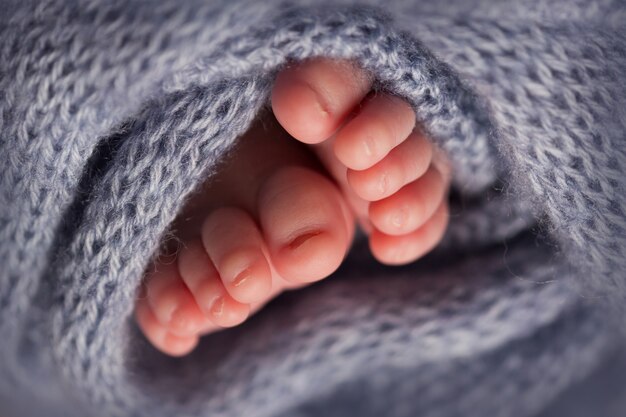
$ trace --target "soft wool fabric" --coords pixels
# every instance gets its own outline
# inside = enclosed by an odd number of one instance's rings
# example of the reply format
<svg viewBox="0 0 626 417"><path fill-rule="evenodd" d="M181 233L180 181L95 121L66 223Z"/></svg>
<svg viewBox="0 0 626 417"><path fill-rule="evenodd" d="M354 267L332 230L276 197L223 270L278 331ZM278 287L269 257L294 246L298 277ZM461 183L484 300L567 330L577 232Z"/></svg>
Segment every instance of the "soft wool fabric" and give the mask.
<svg viewBox="0 0 626 417"><path fill-rule="evenodd" d="M626 9L622 1L542 0L515 3L480 0L386 1L382 11L375 3L294 1L99 1L77 3L60 1L6 3L0 35L0 405L12 415L83 416L306 416L318 415L529 416L538 412L572 384L587 375L621 344L626 306L624 190L626 116ZM404 268L377 267L361 240L342 269L323 283L281 297L240 328L207 337L191 356L174 361L150 348L133 324L132 312L138 286L174 218L193 191L266 105L274 76L285 64L315 56L353 59L375 75L378 87L408 99L425 131L450 157L455 172L451 224L442 246L429 258Z"/></svg>

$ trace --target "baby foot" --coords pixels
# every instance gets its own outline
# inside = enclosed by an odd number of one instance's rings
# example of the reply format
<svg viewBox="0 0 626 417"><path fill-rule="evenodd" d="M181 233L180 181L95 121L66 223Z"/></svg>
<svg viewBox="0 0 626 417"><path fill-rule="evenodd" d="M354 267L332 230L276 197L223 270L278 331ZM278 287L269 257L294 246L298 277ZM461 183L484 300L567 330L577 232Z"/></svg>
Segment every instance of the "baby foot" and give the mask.
<svg viewBox="0 0 626 417"><path fill-rule="evenodd" d="M138 324L149 341L162 352L175 356L183 355L194 349L200 335L242 323L253 312L284 289L296 287L327 277L340 265L351 243L354 231L354 219L337 186L326 176L314 155L304 146L290 138L269 114L242 137L228 159L191 199L175 224L174 231L182 245L177 254L161 257L147 274L135 311Z"/></svg>
<svg viewBox="0 0 626 417"><path fill-rule="evenodd" d="M387 264L406 264L419 258L429 251L441 240L448 221L448 208L446 196L449 185L449 166L419 130L415 129L415 113L407 102L389 94L372 92L372 81L369 75L349 62L326 59L314 59L285 69L278 75L272 94L273 111L280 124L290 135L313 148L341 188L362 226L368 234L371 251L380 262Z"/></svg>
<svg viewBox="0 0 626 417"><path fill-rule="evenodd" d="M286 69L279 74L272 95L274 114L284 129L297 139L312 148L335 179L341 190L324 175L310 151L286 134L271 117L267 117L240 139L230 158L190 201L176 224L175 232L183 245L178 254L161 258L147 275L136 309L136 318L145 335L157 348L171 355L184 355L194 348L200 335L239 324L269 300L285 289L301 286L328 276L339 266L349 248L354 230L353 212L369 235L370 246L375 257L386 264L404 264L419 258L439 242L447 224L447 205L445 197L449 185L447 164L436 153L430 142L416 129L414 112L406 102L391 95L370 93L371 80L366 73L347 62L317 59Z"/></svg>

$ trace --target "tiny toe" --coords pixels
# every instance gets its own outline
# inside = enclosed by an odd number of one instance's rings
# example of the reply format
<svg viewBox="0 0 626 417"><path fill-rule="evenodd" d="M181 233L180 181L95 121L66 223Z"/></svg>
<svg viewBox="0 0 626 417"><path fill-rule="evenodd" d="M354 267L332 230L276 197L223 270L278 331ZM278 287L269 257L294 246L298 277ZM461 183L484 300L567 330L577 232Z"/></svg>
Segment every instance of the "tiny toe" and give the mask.
<svg viewBox="0 0 626 417"><path fill-rule="evenodd" d="M264 184L259 194L258 208L260 221L271 255L272 262L282 277L291 282L311 282L324 278L332 273L341 263L347 251L352 238L354 224L346 219L343 200L337 188L324 176L314 171L298 167L288 167L282 169L270 177Z"/></svg>
<svg viewBox="0 0 626 417"><path fill-rule="evenodd" d="M211 322L220 327L231 327L242 323L248 317L250 309L249 305L237 301L228 294L216 269L204 248L201 240L194 240L181 250L179 257L179 271L188 288L194 296L197 304ZM205 332L213 328L206 325L200 332Z"/></svg>
<svg viewBox="0 0 626 417"><path fill-rule="evenodd" d="M371 99L365 101L358 115L347 123L337 134L334 146L335 155L344 165L353 170L363 170L371 167L382 160L390 151L401 143L408 137L415 126L415 113L407 102L400 98L386 94L374 95Z"/></svg>
<svg viewBox="0 0 626 417"><path fill-rule="evenodd" d="M432 145L422 134L416 131L409 136L405 141L395 148L379 162L370 168L358 171L349 169L347 173L347 180L354 192L361 198L368 201L376 201L390 196L407 184L415 180L424 174L428 168L432 158Z"/></svg>
<svg viewBox="0 0 626 417"><path fill-rule="evenodd" d="M278 121L289 134L302 142L310 144L319 143L331 136L340 126L349 114L358 104L368 92L371 86L371 77L363 70L357 67L349 61L318 58L313 59L287 67L278 74L272 93L272 105L274 113Z"/></svg>
<svg viewBox="0 0 626 417"><path fill-rule="evenodd" d="M146 275L146 288L147 300L156 319L172 333L182 336L188 336L196 334L202 327L205 321L203 314L199 309L193 297L179 275L175 261L167 263L157 263L154 270Z"/></svg>
<svg viewBox="0 0 626 417"><path fill-rule="evenodd" d="M448 222L448 206L446 202L442 202L434 214L423 226L412 232L401 236L395 236L387 235L375 229L370 236L369 242L372 253L377 260L385 264L392 265L402 265L415 261L433 249L442 238Z"/></svg>
<svg viewBox="0 0 626 417"><path fill-rule="evenodd" d="M188 354L193 351L198 344L199 340L199 336L178 336L170 332L166 334L163 345L169 355L177 357L184 356Z"/></svg>
<svg viewBox="0 0 626 417"><path fill-rule="evenodd" d="M427 172L420 178L405 186L394 194L384 199L370 203L369 209L369 219L377 230L389 235L403 235L417 229L431 217L446 195L447 189L447 184L438 169L431 165Z"/></svg>
<svg viewBox="0 0 626 417"><path fill-rule="evenodd" d="M202 228L202 243L218 272L224 287L233 298L241 303L251 303L261 301L270 294L272 281L270 268L264 252L264 245L263 238L254 221L245 211L232 207L218 209L212 212L205 221Z"/></svg>
<svg viewBox="0 0 626 417"><path fill-rule="evenodd" d="M137 301L135 312L135 317L140 328L150 343L164 353L173 356L183 356L191 352L196 346L199 338L195 335L187 336L178 336L168 331L168 329L160 323L154 315L152 310L146 298L142 298Z"/></svg>

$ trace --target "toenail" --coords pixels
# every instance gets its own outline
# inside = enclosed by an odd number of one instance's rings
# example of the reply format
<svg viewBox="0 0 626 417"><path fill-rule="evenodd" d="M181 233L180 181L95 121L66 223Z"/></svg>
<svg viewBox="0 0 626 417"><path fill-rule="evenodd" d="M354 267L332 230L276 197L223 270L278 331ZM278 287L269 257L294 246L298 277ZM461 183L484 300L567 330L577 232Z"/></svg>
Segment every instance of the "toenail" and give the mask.
<svg viewBox="0 0 626 417"><path fill-rule="evenodd" d="M232 282L233 287L238 287L246 282L252 276L251 269L250 267L249 267L244 269L244 270L237 274Z"/></svg>
<svg viewBox="0 0 626 417"><path fill-rule="evenodd" d="M302 234L298 236L289 243L288 246L291 250L296 250L306 242L312 238L317 236L323 233L323 231L319 230L315 231L313 231Z"/></svg>
<svg viewBox="0 0 626 417"><path fill-rule="evenodd" d="M216 317L220 317L223 315L224 311L225 300L223 296L218 296L212 303L210 309L211 314Z"/></svg>
<svg viewBox="0 0 626 417"><path fill-rule="evenodd" d="M379 181L379 191L381 194L385 194L389 186L389 176L387 172L383 172Z"/></svg>
<svg viewBox="0 0 626 417"><path fill-rule="evenodd" d="M374 154L374 149L375 145L374 142L374 138L370 136L367 136L363 141L363 145L365 156L370 157Z"/></svg>
<svg viewBox="0 0 626 417"><path fill-rule="evenodd" d="M160 313L159 315L161 319L165 319L165 323L170 323L173 319L179 308L178 302L170 301L170 300L163 302L163 299L158 309Z"/></svg>
<svg viewBox="0 0 626 417"><path fill-rule="evenodd" d="M327 119L330 118L331 114L329 107L327 103L322 96L313 86L303 80L301 83L305 90L309 91L313 99L312 100L315 104L320 116Z"/></svg>
<svg viewBox="0 0 626 417"><path fill-rule="evenodd" d="M320 100L316 101L316 105L318 109L319 114L325 119L329 119L331 114L330 113L323 105L323 104L318 101Z"/></svg>
<svg viewBox="0 0 626 417"><path fill-rule="evenodd" d="M405 207L395 211L391 218L391 224L396 227L399 228L406 224L408 217L408 211Z"/></svg>
<svg viewBox="0 0 626 417"><path fill-rule="evenodd" d="M169 322L170 326L180 331L191 332L195 330L195 323L191 320L189 318L188 314L181 310L182 309L178 309L173 312Z"/></svg>

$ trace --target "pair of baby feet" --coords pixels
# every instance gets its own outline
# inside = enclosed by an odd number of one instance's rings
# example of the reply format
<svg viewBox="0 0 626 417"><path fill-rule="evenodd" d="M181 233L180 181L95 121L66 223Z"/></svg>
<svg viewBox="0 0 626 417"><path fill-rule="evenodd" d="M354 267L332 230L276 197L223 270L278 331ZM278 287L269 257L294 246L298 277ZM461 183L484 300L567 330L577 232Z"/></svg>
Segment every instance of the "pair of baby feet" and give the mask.
<svg viewBox="0 0 626 417"><path fill-rule="evenodd" d="M420 258L440 241L448 221L447 193L449 180L447 165L416 127L415 113L407 102L389 94L373 92L371 75L349 62L324 59L315 59L285 68L278 74L272 93L272 111L265 115L243 136L215 173L190 200L176 222L174 230L181 247L173 254L161 256L147 273L135 310L137 323L149 341L162 352L175 356L187 354L195 347L201 335L242 323L248 316L285 289L299 287L327 277L338 268L350 247L357 220L368 235L371 252L381 262L387 264L405 264Z"/></svg>

